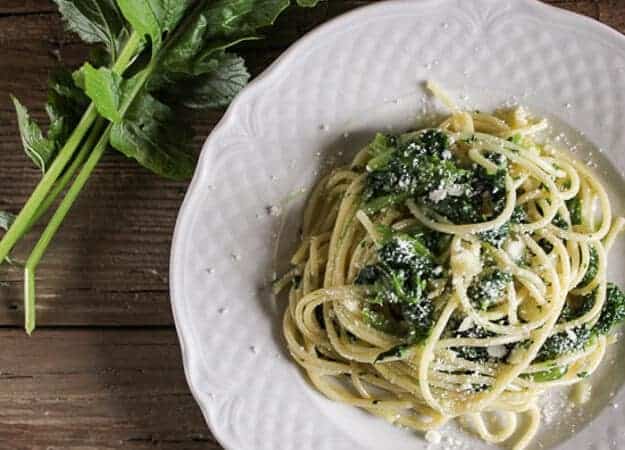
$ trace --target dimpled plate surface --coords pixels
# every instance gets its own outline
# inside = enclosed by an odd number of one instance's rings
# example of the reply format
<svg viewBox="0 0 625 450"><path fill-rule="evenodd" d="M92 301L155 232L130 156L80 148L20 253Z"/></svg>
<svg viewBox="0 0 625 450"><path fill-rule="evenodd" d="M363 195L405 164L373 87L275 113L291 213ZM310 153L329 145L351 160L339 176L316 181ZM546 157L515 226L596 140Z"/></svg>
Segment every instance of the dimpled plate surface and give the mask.
<svg viewBox="0 0 625 450"><path fill-rule="evenodd" d="M403 130L415 126L415 120L438 111L423 89L424 80L434 79L465 107L485 109L520 103L537 113L552 118L555 139L567 143L605 179L616 211L623 214L625 148L625 37L592 20L528 0L402 0L377 3L331 21L299 41L238 96L206 142L177 223L171 258L171 298L189 384L215 437L227 448L240 450L289 449L307 450L426 449L429 445L418 434L402 430L358 410L326 400L309 387L303 375L282 348L280 303L273 300L267 287L273 272L281 269L294 247L305 192L329 164L351 156L379 130ZM582 408L571 411L564 396L550 401L544 408L546 422L532 448L625 449L625 400L620 389L625 373L623 345L617 344L593 382L593 400ZM492 448L448 425L443 430L443 442L434 448L478 450ZM623 284L623 244L619 244L611 254L610 277ZM270 205L283 207L280 217L267 212Z"/></svg>

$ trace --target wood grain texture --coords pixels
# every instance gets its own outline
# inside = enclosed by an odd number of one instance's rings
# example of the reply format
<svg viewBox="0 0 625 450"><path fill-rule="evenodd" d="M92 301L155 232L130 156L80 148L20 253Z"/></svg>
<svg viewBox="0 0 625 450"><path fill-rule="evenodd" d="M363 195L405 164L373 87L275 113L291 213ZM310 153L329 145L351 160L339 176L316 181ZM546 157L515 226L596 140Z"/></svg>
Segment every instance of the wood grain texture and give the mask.
<svg viewBox="0 0 625 450"><path fill-rule="evenodd" d="M38 331L32 339L22 333L22 273L15 268L0 267L0 339L4 346L0 354L0 450L8 449L217 449L185 384L168 298L168 267L170 243L177 212L185 192L186 184L161 181L118 154L109 153L100 164L44 260L38 275ZM53 2L47 0L0 0L0 209L18 211L40 177L22 152L8 93L17 95L37 119L44 119L47 74L60 63L74 65L83 61L88 49L73 35L65 32ZM249 42L241 48L254 76L266 68L283 50L308 31L335 16L374 1L360 0L330 0L313 9L293 9L283 15L264 41ZM600 20L620 30L625 30L625 2L618 0L553 0L546 2ZM198 133L197 147L220 119L222 111L208 111L188 117ZM33 245L37 230L16 252L19 259Z"/></svg>
<svg viewBox="0 0 625 450"><path fill-rule="evenodd" d="M0 449L107 449L120 448L133 450L161 448L166 449L211 449L218 448L206 428L198 408L191 400L179 363L180 356L175 333L171 330L136 330L113 329L109 330L42 330L25 343L22 332L17 330L1 330L0 337L3 347L0 360Z"/></svg>

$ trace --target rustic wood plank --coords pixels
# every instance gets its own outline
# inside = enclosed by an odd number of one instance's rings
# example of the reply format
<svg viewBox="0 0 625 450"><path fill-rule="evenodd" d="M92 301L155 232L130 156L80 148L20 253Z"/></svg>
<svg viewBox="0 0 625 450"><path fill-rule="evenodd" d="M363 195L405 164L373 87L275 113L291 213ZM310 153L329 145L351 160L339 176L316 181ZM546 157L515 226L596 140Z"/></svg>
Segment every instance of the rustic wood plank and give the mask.
<svg viewBox="0 0 625 450"><path fill-rule="evenodd" d="M625 2L618 0L608 0L600 3L599 6L599 19L604 23L625 33Z"/></svg>
<svg viewBox="0 0 625 450"><path fill-rule="evenodd" d="M30 339L17 330L0 330L3 349L0 355L0 449L44 449L57 448L106 449L121 448L134 450L160 448L173 449L214 449L219 447L210 436L203 419L188 390L181 367L179 347L175 333L170 330L131 331L120 329L106 330L40 330Z"/></svg>
<svg viewBox="0 0 625 450"><path fill-rule="evenodd" d="M33 14L45 12L53 12L57 10L55 6L50 0L3 0L0 4L0 15L10 16L14 15Z"/></svg>

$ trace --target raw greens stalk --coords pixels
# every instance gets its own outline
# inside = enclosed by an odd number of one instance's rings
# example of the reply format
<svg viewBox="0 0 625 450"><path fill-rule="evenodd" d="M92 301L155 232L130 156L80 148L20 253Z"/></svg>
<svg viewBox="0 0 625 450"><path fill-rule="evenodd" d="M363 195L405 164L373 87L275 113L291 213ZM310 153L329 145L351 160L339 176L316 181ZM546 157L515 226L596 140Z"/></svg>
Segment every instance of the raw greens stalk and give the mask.
<svg viewBox="0 0 625 450"><path fill-rule="evenodd" d="M195 159L191 144L192 130L180 120L180 112L185 109L225 107L250 78L243 59L230 51L232 47L241 42L260 38L259 30L270 25L291 3L287 0L54 0L69 29L79 35L86 42L97 46L85 64L75 72L57 71L50 79L47 110L50 122L46 136L30 117L26 108L13 97L25 152L42 171L43 177L17 216L0 211L0 228L7 230L0 243L0 261L10 261L10 253L16 244L45 214L67 187L67 192L54 212L27 260L24 269L25 327L29 335L35 328L36 297L35 280L37 266L73 204L106 150L113 148L160 176L177 180L189 179L194 169ZM314 6L318 0L297 0L298 6Z"/></svg>

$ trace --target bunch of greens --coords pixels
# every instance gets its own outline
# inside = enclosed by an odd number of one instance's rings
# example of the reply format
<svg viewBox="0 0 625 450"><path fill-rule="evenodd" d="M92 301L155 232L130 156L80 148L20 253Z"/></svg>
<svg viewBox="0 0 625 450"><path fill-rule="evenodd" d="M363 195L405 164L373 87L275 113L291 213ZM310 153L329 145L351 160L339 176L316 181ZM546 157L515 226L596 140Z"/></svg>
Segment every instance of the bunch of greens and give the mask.
<svg viewBox="0 0 625 450"><path fill-rule="evenodd" d="M18 216L0 212L0 226L7 231L0 242L0 262L8 259L10 251L50 207L73 180L25 264L25 327L29 334L35 327L35 270L45 251L105 150L113 148L160 176L176 180L189 179L196 161L190 147L191 129L180 120L179 108L208 108L226 106L249 79L243 59L230 51L231 47L243 41L259 39L258 30L270 25L290 5L290 0L54 0L69 29L79 35L86 42L95 46L88 61L74 73L62 68L51 76L46 107L50 122L46 135L30 117L25 107L13 97L24 150L44 175ZM314 6L318 0L296 0L300 6Z"/></svg>

